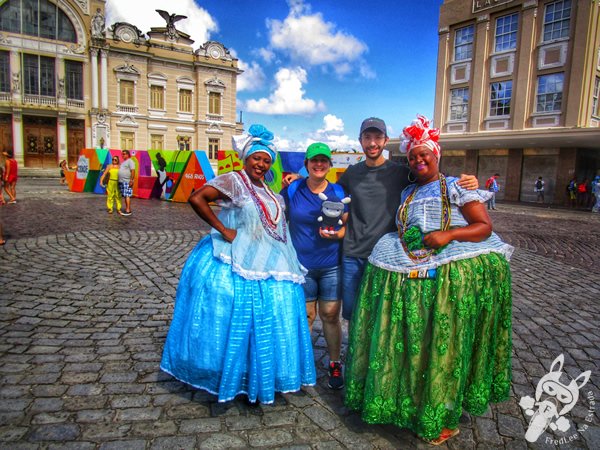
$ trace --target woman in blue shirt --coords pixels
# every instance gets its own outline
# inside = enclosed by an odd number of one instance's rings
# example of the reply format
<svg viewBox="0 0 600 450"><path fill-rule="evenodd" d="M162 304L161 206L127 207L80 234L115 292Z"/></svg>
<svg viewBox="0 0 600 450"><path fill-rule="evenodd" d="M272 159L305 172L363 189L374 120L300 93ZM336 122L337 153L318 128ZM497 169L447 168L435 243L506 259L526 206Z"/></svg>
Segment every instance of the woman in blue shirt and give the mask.
<svg viewBox="0 0 600 450"><path fill-rule="evenodd" d="M326 144L318 142L310 145L307 149L305 160L305 167L309 173L307 178L294 181L290 186L282 190L281 194L285 200L291 238L300 262L308 271L303 285L306 299L307 317L311 328L318 312L323 324L323 330L330 358L328 386L332 389L341 389L344 385L340 358L342 333L340 320L341 296L341 241L345 233L345 225L340 228L332 233L327 233L320 225L318 219L324 201L318 195L323 194L330 200L342 200L344 193L341 186L328 182L326 177L331 167L331 151ZM341 219L345 223L347 214L347 207Z"/></svg>

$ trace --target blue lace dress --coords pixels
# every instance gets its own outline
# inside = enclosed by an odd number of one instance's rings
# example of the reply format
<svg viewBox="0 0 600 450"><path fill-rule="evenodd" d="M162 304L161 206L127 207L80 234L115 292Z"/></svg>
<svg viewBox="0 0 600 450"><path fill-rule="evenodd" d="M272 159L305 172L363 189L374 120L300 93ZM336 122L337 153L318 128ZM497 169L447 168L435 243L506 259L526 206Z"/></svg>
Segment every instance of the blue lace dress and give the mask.
<svg viewBox="0 0 600 450"><path fill-rule="evenodd" d="M207 183L227 196L230 200L218 202L222 209L218 217L226 227L238 230L234 243L227 242L214 230L199 242L190 255L183 269L177 291L174 314L165 345L160 368L183 382L217 395L220 402L231 400L238 394L247 394L250 400L265 403L273 403L275 392L298 391L302 385L315 385L316 377L312 348L305 310L305 300L302 287L305 270L299 263L285 224L283 200L279 195L252 185L244 171L220 176ZM274 221L270 222L265 213L265 209Z"/></svg>

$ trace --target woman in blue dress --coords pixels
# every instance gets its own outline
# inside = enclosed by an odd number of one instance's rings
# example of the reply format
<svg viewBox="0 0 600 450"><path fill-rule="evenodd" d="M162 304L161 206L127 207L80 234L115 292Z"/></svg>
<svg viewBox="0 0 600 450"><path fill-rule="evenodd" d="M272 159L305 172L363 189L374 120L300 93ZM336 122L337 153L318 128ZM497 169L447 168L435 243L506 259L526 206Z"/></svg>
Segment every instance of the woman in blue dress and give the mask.
<svg viewBox="0 0 600 450"><path fill-rule="evenodd" d="M364 274L350 329L347 365L346 404L352 409L361 411L362 417L368 423L392 424L413 430L417 435L437 445L458 433L458 425L463 409L476 416L485 413L489 403L506 400L509 396L511 375L511 323L512 301L510 269L508 264L513 248L492 232L492 224L482 203L489 199L491 192L463 190L454 177L446 177L439 172L440 147L437 141L439 130L430 128L426 118L420 116L411 127L405 127L403 147L407 153L409 167L417 181L402 192L402 200L397 217L398 232L384 235L375 246Z"/></svg>
<svg viewBox="0 0 600 450"><path fill-rule="evenodd" d="M261 125L251 125L248 135L234 137L234 146L245 166L242 171L228 173L215 178L191 196L189 201L196 213L212 227L210 234L201 240L190 255L183 269L177 291L174 314L167 337L160 368L183 382L217 395L220 402L232 400L239 394L246 394L250 402L272 403L276 392L298 391L302 385L315 385L316 375L302 285L305 271L299 263L286 226L283 199L268 188L263 179L277 155L272 141L274 135ZM222 210L217 217L208 205L215 200Z"/></svg>

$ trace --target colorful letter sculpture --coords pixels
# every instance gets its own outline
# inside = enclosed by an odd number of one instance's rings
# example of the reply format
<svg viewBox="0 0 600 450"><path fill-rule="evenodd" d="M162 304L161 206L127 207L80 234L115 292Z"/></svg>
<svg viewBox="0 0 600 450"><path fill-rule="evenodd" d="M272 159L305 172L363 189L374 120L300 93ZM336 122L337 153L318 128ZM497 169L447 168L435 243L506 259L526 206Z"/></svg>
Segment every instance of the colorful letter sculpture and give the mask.
<svg viewBox="0 0 600 450"><path fill-rule="evenodd" d="M159 198L181 202L186 202L193 191L198 189L214 176L214 172L204 151L158 150L131 150L131 159L135 162L136 169L133 190L134 196L140 198ZM83 149L78 160L76 171L67 171L65 174L70 190L74 192L93 192L99 194L105 194L105 189L100 184L100 176L111 161L113 156L118 156L122 163L121 150L95 149Z"/></svg>
<svg viewBox="0 0 600 450"><path fill-rule="evenodd" d="M218 175L219 175L233 171L237 171L242 170L243 166L242 161L238 157L236 152L232 150L218 150ZM272 165L269 171L265 175L265 181L274 192L279 192L282 187L282 178L283 174L281 158L279 156Z"/></svg>
<svg viewBox="0 0 600 450"><path fill-rule="evenodd" d="M140 198L157 198L179 202L186 202L191 194L215 176L205 151L161 150L131 150L131 158L136 166L136 170L133 189L134 196ZM97 149L82 149L78 160L76 171L66 171L65 176L70 190L74 192L92 192L105 195L105 188L100 185L100 176L111 161L113 156L118 156L122 163L121 150ZM304 169L304 152L281 152L265 176L266 183L277 193L282 189L282 177L289 173L301 173ZM357 163L365 156L361 153L332 153L332 168L327 177L329 181L336 182L349 165ZM234 150L218 150L218 175L240 169L244 166Z"/></svg>

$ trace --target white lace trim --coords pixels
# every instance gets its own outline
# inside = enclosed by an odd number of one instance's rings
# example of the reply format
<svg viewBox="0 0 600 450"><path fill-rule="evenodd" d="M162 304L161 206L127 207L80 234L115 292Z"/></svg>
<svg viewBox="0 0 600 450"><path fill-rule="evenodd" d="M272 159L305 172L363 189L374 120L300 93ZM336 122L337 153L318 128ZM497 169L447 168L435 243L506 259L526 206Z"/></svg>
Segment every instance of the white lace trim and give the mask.
<svg viewBox="0 0 600 450"><path fill-rule="evenodd" d="M268 271L265 272L245 269L237 263L233 262L231 257L223 253L219 253L218 258L223 262L232 266L232 270L239 275L248 280L265 280L269 278L273 278L278 281L291 281L298 284L303 284L305 281L304 275L308 272L301 264L300 267L301 275L290 272Z"/></svg>
<svg viewBox="0 0 600 450"><path fill-rule="evenodd" d="M509 261L515 248L508 244L504 244L497 248L489 248L446 257L418 265L400 267L375 260L372 255L368 259L369 263L377 267L390 271L400 273L408 273L415 270L426 270L433 269L446 264L450 262L473 258L484 254L497 253L502 254Z"/></svg>

